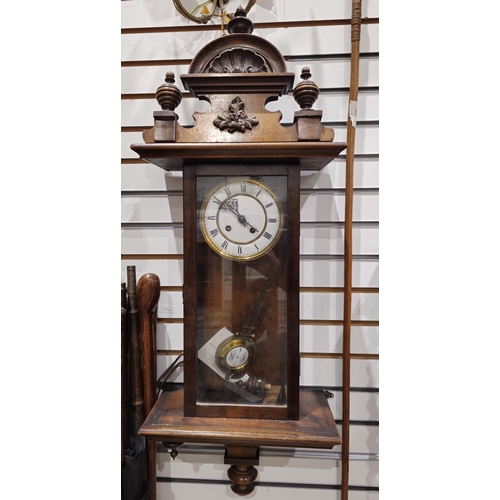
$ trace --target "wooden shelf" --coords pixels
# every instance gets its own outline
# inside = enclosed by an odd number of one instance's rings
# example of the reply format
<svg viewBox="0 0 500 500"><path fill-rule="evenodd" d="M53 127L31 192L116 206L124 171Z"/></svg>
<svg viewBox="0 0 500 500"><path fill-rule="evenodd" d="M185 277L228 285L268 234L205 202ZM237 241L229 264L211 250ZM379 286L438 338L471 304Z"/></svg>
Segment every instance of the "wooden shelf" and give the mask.
<svg viewBox="0 0 500 500"><path fill-rule="evenodd" d="M300 420L279 420L228 418L184 417L184 393L182 389L176 391L162 394L142 426L139 433L150 440L171 443L214 443L228 445L257 446L297 447L330 449L342 443L337 427L323 391L301 389L300 394Z"/></svg>
<svg viewBox="0 0 500 500"><path fill-rule="evenodd" d="M138 153L141 158L162 168L169 171L182 170L184 161L194 161L203 162L212 161L234 163L243 159L261 159L265 158L266 162L281 162L300 161L301 170L320 170L339 155L347 147L347 143L323 142L301 142L235 143L215 143L154 143L132 144L131 149Z"/></svg>

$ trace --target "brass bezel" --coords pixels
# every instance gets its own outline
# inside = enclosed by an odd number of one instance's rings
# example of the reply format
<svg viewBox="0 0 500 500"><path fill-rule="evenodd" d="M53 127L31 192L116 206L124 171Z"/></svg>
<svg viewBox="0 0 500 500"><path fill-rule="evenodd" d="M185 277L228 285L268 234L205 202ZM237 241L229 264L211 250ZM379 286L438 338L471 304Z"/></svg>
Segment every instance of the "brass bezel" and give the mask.
<svg viewBox="0 0 500 500"><path fill-rule="evenodd" d="M207 195L203 201L200 212L199 223L204 239L209 246L218 254L225 258L232 260L241 262L254 260L259 258L268 253L276 244L280 238L284 223L284 217L283 208L281 202L277 196L266 184L251 177L237 177L228 177L228 179L216 185ZM269 194L278 208L279 216L279 224L276 232L276 236L270 244L259 252L250 256L239 256L227 253L214 243L208 234L205 224L205 216L206 208L212 197L215 193L225 186L239 181L250 182L259 186Z"/></svg>
<svg viewBox="0 0 500 500"><path fill-rule="evenodd" d="M255 342L251 339L247 337L239 336L234 336L230 337L221 343L218 347L216 353L216 360L217 364L222 371L228 374L240 373L249 367L254 361L256 357L257 351ZM227 364L227 356L230 351L238 347L243 347L248 350L249 355L246 361L240 365L232 367Z"/></svg>

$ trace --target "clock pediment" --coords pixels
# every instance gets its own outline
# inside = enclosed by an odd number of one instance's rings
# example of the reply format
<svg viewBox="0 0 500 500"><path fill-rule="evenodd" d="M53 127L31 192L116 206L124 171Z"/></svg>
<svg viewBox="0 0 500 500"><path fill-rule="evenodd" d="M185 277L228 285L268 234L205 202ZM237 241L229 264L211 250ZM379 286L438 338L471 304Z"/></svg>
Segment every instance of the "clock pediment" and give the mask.
<svg viewBox="0 0 500 500"><path fill-rule="evenodd" d="M207 111L194 113L195 126L182 126L174 109L181 105L182 93L176 85L173 73L167 72L165 82L157 89L156 98L162 109L153 113L154 126L142 133L145 144L132 144L131 148L149 161L158 153L149 151L153 145L165 144L161 154L169 156L169 144L175 143L185 145L189 150L189 145L213 144L223 157L222 149L230 145L244 145L315 144L309 151L325 143L332 143L335 136L334 129L321 124L322 110L312 108L319 95L319 87L312 81L309 68L303 68L300 81L294 86L295 74L287 71L284 56L271 42L252 34L253 24L240 9L228 25L229 33L208 43L194 56L187 73L179 76L184 88L198 99L210 103ZM265 109L268 103L291 93L300 108L295 112L293 124L281 124L282 112ZM324 158L324 148L319 147L323 152L313 155L324 159L318 165L323 166L338 155ZM335 143L335 151L341 151L347 147L347 143ZM177 166L178 162L163 161L162 169L166 163ZM292 155L296 159L297 151L294 147ZM306 157L302 154L299 159ZM234 154L234 147L230 154Z"/></svg>

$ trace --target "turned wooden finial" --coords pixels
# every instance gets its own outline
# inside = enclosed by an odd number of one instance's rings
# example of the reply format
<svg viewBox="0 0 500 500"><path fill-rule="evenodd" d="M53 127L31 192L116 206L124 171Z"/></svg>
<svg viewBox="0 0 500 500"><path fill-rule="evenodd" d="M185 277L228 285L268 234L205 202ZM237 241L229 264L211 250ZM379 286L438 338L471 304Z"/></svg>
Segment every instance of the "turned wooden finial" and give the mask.
<svg viewBox="0 0 500 500"><path fill-rule="evenodd" d="M249 18L248 20L245 10L240 6L236 11L233 18L228 22L227 29L230 34L237 33L244 33L251 34L254 28L253 23Z"/></svg>
<svg viewBox="0 0 500 500"><path fill-rule="evenodd" d="M302 81L298 83L293 91L293 96L296 101L299 105L301 109L311 109L313 105L316 101L319 95L319 89L317 85L313 82L308 80L312 77L309 67L303 67L301 75Z"/></svg>
<svg viewBox="0 0 500 500"><path fill-rule="evenodd" d="M168 71L165 76L165 83L158 87L156 94L156 98L162 109L162 110L173 111L180 103L182 99L182 96L181 92L174 83L175 80L174 73L170 71Z"/></svg>

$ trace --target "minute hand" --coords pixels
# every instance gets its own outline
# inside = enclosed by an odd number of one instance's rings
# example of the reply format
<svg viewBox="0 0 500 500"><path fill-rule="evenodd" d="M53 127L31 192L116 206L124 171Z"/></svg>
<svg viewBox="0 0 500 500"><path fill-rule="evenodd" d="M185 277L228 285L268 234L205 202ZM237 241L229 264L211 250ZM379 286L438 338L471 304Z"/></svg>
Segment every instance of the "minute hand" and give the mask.
<svg viewBox="0 0 500 500"><path fill-rule="evenodd" d="M247 226L255 232L260 232L248 222L245 216L241 215L237 209L226 203L224 203L222 207L224 209L228 210L237 216L239 222L246 227Z"/></svg>

